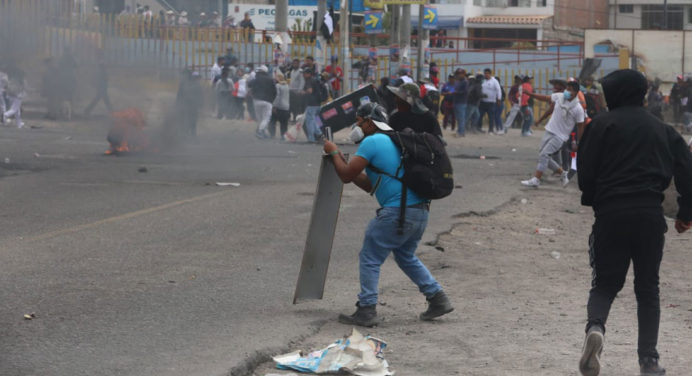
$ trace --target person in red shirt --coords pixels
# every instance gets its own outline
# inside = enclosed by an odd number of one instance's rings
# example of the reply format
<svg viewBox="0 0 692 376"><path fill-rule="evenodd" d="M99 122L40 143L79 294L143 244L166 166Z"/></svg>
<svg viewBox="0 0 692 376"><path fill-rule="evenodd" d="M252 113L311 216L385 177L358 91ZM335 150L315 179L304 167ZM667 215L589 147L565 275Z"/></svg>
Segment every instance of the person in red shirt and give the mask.
<svg viewBox="0 0 692 376"><path fill-rule="evenodd" d="M325 68L325 72L329 73L328 81L331 85L332 94L332 98L337 98L340 96L341 82L343 79L343 70L337 64L339 59L335 56L331 56L331 64Z"/></svg>
<svg viewBox="0 0 692 376"><path fill-rule="evenodd" d="M533 108L532 110L533 101L527 93L533 93L533 88L531 84L532 77L528 76L524 76L522 80L522 84L520 87L521 98L520 103L520 110L524 118L524 123L522 127L522 136L529 136L532 134L531 127L533 124Z"/></svg>

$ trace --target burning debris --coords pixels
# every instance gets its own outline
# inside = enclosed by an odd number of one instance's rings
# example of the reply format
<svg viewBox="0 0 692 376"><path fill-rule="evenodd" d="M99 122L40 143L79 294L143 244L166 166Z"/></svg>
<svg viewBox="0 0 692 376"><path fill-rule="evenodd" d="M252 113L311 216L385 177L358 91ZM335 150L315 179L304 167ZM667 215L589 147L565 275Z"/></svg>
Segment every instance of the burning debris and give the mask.
<svg viewBox="0 0 692 376"><path fill-rule="evenodd" d="M135 108L130 108L120 111L112 112L112 126L108 134L107 139L109 143L109 149L103 154L108 155L116 155L128 152L135 152L144 150L150 146L150 142L148 137L143 131L146 121L141 111Z"/></svg>

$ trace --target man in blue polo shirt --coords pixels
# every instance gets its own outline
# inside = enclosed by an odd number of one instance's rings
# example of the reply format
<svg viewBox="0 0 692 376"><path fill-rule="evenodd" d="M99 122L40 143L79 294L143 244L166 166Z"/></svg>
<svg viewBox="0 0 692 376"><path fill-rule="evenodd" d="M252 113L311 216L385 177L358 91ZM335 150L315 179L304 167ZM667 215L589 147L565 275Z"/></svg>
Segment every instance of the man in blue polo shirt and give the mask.
<svg viewBox="0 0 692 376"><path fill-rule="evenodd" d="M450 312L453 308L442 288L424 265L414 254L427 225L429 202L408 189L407 194L407 207L403 231L398 231L402 188L402 183L391 176L403 176L403 168L400 168L401 156L400 152L390 137L382 132L393 130L387 123L386 109L374 103L366 103L357 109L357 122L351 133L351 140L360 145L355 155L347 163L335 144L325 140L324 151L333 158L336 173L344 183L353 183L370 194L374 194L380 206L375 217L368 225L359 258L361 292L358 296L357 309L353 315L339 315L339 321L345 324L371 327L377 325L379 321L376 314L380 268L391 251L397 263L404 273L417 285L428 301L428 309L419 316L423 320L431 320ZM378 173L369 166L373 166L384 173Z"/></svg>

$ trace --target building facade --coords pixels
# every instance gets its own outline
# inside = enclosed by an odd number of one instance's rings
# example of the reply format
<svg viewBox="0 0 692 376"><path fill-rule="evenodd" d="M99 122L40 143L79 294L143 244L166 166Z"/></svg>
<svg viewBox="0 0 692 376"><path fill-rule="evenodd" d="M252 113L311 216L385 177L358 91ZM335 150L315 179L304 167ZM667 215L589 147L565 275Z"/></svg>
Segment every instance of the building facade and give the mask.
<svg viewBox="0 0 692 376"><path fill-rule="evenodd" d="M692 29L692 0L668 0L665 7L662 1L646 0L610 0L609 8L610 14L609 21L611 28L618 29L671 30L688 30Z"/></svg>

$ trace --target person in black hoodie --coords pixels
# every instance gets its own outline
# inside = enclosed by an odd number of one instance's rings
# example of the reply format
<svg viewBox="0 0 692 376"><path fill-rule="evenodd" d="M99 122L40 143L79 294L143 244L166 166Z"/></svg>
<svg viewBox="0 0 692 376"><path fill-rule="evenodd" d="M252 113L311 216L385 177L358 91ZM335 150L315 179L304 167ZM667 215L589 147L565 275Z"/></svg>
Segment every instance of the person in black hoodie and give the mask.
<svg viewBox="0 0 692 376"><path fill-rule="evenodd" d="M251 81L248 85L253 98L254 109L257 118L258 126L256 133L256 137L261 138L270 138L267 129L271 117L272 111L272 105L277 93L275 84L268 72L268 67L262 65L257 69L255 79Z"/></svg>
<svg viewBox="0 0 692 376"><path fill-rule="evenodd" d="M673 177L679 194L679 208L674 228L681 234L692 227L692 154L680 134L672 127L662 122L642 106L647 92L647 81L641 73L629 69L616 71L603 78L602 83L609 112L598 115L583 133L578 150L578 180L582 195L582 204L593 208L596 217L592 233L589 239L592 282L587 308L588 319L585 341L579 367L582 375L598 375L600 371L600 354L603 344L606 320L613 300L623 286L631 260L634 271L634 289L638 304L637 313L639 327L638 356L642 375L665 375L665 370L658 363L657 343L660 317L659 286L659 270L667 227L662 208L663 193Z"/></svg>

